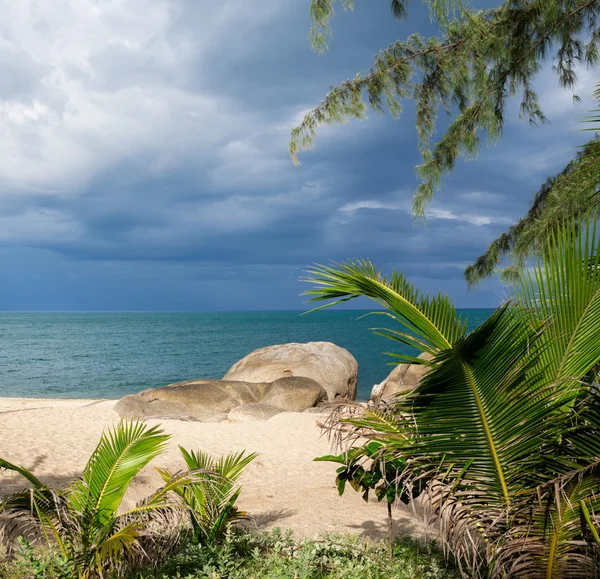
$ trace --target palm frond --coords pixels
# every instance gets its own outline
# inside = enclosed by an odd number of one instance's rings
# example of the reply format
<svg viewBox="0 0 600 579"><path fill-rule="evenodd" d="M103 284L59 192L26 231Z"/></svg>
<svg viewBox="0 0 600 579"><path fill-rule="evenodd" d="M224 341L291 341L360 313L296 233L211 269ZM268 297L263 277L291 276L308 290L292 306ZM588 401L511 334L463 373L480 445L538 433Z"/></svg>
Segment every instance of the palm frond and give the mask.
<svg viewBox="0 0 600 579"><path fill-rule="evenodd" d="M82 478L73 485L69 494L72 509L88 516L91 524L101 526L113 518L130 483L142 468L163 451L170 436L163 433L158 426L150 427L141 422L126 422L119 425L103 434L97 447L85 467Z"/></svg>
<svg viewBox="0 0 600 579"><path fill-rule="evenodd" d="M0 471L5 470L13 471L19 474L23 477L35 488L41 488L45 486L33 473L26 468L22 466L18 466L11 463L1 458L0 459Z"/></svg>
<svg viewBox="0 0 600 579"><path fill-rule="evenodd" d="M499 568L506 570L514 576L540 577L561 579L583 577L596 577L600 560L600 546L593 536L600 520L596 513L600 512L600 459L576 470L566 473L539 486L515 508L507 536L501 540L503 548L498 559Z"/></svg>
<svg viewBox="0 0 600 579"><path fill-rule="evenodd" d="M512 495L519 483L519 462L538 450L543 433L547 431L555 405L540 379L543 375L535 366L535 359L527 354L537 347L538 329L530 326L526 317L514 306L507 305L501 308L476 330L456 343L452 349L441 353L436 358L436 365L422 379L418 387L398 407L413 411L418 435L405 449L410 455L427 456L432 465L437 465L441 459L459 469L472 459L468 477L478 480L478 487L485 490L487 505L505 508L510 505Z"/></svg>
<svg viewBox="0 0 600 579"><path fill-rule="evenodd" d="M400 272L393 270L390 279L382 275L368 259L350 261L332 266L317 265L307 270L309 277L302 280L313 285L313 289L304 292L312 302L330 300L327 304L315 309L320 309L333 306L362 296L369 297L379 305L387 308L388 314L398 323L407 328L408 333L396 335L402 342L432 354L450 347L457 340L465 334L466 322L459 317L454 306L446 295L439 294L432 297L421 294Z"/></svg>
<svg viewBox="0 0 600 579"><path fill-rule="evenodd" d="M182 474L190 479L172 489L190 513L192 526L197 540L212 541L221 533L227 523L231 523L244 515L234 507L240 493L240 488L236 484L246 467L257 457L257 453L246 454L245 451L230 454L217 459L201 451L188 451L180 446L180 450L189 470ZM174 475L163 469L157 469L165 482L171 481Z"/></svg>
<svg viewBox="0 0 600 579"><path fill-rule="evenodd" d="M532 270L525 275L517 292L517 296L528 310L534 315L538 322L548 324L548 330L543 337L547 344L544 354L549 382L555 381L564 391L571 387L579 390L581 380L600 364L600 255L600 241L597 236L596 220L589 220L580 227L576 227L575 223L563 227L549 239L543 253Z"/></svg>

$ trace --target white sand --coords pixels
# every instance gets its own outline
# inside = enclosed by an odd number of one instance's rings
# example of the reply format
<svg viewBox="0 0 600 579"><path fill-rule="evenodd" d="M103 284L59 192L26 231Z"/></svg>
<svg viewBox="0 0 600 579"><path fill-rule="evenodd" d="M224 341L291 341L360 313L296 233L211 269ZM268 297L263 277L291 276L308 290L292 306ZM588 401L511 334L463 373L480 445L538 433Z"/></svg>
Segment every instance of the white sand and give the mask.
<svg viewBox="0 0 600 579"><path fill-rule="evenodd" d="M282 413L265 422L228 423L206 423L160 420L164 430L172 436L168 450L142 471L133 484L127 500L132 503L146 496L161 485L161 480L152 466L160 466L175 470L184 468L177 445L190 449L200 449L216 456L238 450L256 451L260 455L250 466L241 481L243 489L238 505L250 514L259 530L271 527L291 528L297 536L313 537L326 532L354 533L373 538L384 538L386 531L386 508L374 499L367 504L350 488L340 498L334 485L336 464L313 462L314 457L330 453L330 445L316 424L319 416L314 414ZM30 469L45 482L60 485L79 474L96 445L102 430L120 420L113 409L116 401L27 399L0 398L0 457ZM402 506L394 510L396 534L422 537L427 534L410 509ZM0 475L0 494L23 488L26 484L19 476L6 474Z"/></svg>

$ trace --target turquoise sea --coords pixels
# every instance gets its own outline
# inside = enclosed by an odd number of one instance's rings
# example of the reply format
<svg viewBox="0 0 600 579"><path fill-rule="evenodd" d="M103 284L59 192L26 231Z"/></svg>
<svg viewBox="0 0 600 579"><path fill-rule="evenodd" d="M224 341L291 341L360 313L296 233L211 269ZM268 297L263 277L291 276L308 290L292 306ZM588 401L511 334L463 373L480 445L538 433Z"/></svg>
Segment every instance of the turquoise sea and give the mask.
<svg viewBox="0 0 600 579"><path fill-rule="evenodd" d="M359 399L367 399L374 384L379 382L391 371L385 351L398 351L398 344L373 334L368 328L392 322L381 316L361 317L366 311L330 310L304 315L299 311L164 313L126 313L0 313L0 396L55 398L115 398L147 388L185 380L201 378L220 379L231 365L251 351L264 346L289 342L330 341L348 349L359 362ZM492 310L461 310L471 328L479 325L491 314Z"/></svg>

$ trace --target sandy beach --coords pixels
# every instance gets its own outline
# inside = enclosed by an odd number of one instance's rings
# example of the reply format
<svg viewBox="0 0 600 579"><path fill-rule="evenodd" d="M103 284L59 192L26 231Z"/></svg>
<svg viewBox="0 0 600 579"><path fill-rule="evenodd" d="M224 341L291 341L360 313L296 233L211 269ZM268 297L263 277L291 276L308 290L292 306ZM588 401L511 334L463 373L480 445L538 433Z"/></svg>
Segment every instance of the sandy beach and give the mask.
<svg viewBox="0 0 600 579"><path fill-rule="evenodd" d="M335 464L312 461L314 457L330 453L330 446L317 425L319 414L282 413L265 422L223 423L182 422L174 420L148 421L149 425L159 423L172 437L167 451L143 470L130 489L126 501L131 504L146 496L161 485L160 478L153 467L160 466L178 470L184 467L177 446L181 445L189 449L201 449L216 456L233 451L245 450L258 452L259 456L250 466L242 480L243 490L238 504L253 518L253 525L262 530L273 527L290 528L299 537L312 537L328 532L351 533L375 539L384 538L386 531L386 508L374 499L367 504L351 488L340 498L335 485ZM115 400L67 400L0 398L0 456L11 462L25 466L46 482L59 485L80 474L104 429L118 422L119 418L114 411ZM394 511L396 534L426 538L427 533L410 508L399 506ZM25 487L24 481L16 475L5 473L0 476L0 493Z"/></svg>

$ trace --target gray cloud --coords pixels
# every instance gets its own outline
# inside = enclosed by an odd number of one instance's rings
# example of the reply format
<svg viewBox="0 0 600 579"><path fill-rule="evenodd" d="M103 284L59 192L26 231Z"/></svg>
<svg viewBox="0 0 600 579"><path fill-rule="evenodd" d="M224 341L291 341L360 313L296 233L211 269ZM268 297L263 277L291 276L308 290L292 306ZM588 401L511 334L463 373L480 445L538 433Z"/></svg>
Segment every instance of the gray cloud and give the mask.
<svg viewBox="0 0 600 579"><path fill-rule="evenodd" d="M0 1L5 16L0 26L0 149L0 272L4 285L0 298L4 308L193 309L228 307L234 299L238 307L301 307L299 275L309 263L367 256L383 268L399 267L430 291L446 289L463 305L494 306L504 293L496 281L485 285L479 292L467 294L461 272L499 232L526 210L530 197L547 175L559 170L586 135L567 132L582 109L566 108L565 99L545 72L539 80L555 123L535 130L510 122L499 147L483 151L478 163L461 163L428 211L427 226L415 226L409 211L416 180L413 167L419 162L411 106L399 122L375 115L370 120L322 130L317 149L302 156L303 166L294 167L287 156L288 131L309 107L319 101L330 84L354 74L359 61L367 69L374 51L411 28L391 21L387 10L357 6L358 15L342 15L336 23L333 51L322 59L308 51L306 5L266 0L258 7L243 0L135 0L118 2L24 0L16 3ZM415 11L424 31L429 27L425 11ZM583 89L589 90L592 77L583 75Z"/></svg>

